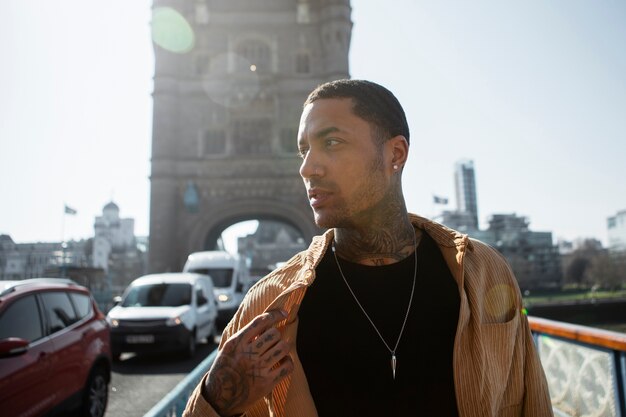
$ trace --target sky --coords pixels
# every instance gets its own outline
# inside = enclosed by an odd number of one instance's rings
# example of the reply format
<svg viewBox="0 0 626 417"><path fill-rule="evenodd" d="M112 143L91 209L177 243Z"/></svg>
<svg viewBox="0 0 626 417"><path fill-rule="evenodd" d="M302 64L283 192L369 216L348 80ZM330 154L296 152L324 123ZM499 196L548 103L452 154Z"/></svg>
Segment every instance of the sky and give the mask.
<svg viewBox="0 0 626 417"><path fill-rule="evenodd" d="M552 231L554 241L593 237L607 243L606 219L626 207L626 2L622 0L457 0L395 0L391 2L352 0L351 77L376 81L394 92L405 109L411 130L411 151L402 179L408 210L434 218L442 209L456 209L453 173L456 160L474 160L480 225L485 228L490 214L513 213L529 218L531 231ZM2 0L0 10L0 234L9 234L17 243L91 238L95 216L101 215L103 206L112 200L120 207L121 218L135 218L135 235L149 234L149 186L154 55L150 31L151 0L65 0L58 2L27 0ZM449 197L449 206L433 205L433 195ZM64 204L78 211L76 215L64 215Z"/></svg>

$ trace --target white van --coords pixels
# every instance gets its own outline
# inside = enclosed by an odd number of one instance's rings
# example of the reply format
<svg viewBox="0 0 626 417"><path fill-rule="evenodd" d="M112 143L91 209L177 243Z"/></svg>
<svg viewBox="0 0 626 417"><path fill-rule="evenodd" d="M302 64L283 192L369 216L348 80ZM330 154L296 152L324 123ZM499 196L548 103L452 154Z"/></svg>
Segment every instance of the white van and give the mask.
<svg viewBox="0 0 626 417"><path fill-rule="evenodd" d="M209 275L212 279L214 287L214 292L218 302L218 321L221 326L227 324L234 314L242 300L246 290L248 289L250 279L248 269L244 260L238 255L233 255L225 251L203 251L190 254L183 268L183 272L191 272Z"/></svg>
<svg viewBox="0 0 626 417"><path fill-rule="evenodd" d="M206 338L212 343L216 335L217 303L214 293L212 280L205 275L190 273L162 273L143 276L134 280L126 289L121 299L107 314L107 320L111 329L111 348L114 359L118 359L123 352L147 353L167 351L181 351L190 358L195 354L196 344Z"/></svg>

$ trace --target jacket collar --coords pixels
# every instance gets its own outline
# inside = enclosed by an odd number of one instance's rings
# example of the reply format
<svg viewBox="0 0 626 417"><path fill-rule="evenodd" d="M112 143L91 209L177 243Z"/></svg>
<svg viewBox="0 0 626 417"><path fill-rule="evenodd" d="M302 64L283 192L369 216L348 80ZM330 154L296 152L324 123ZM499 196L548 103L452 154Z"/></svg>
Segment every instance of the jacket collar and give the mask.
<svg viewBox="0 0 626 417"><path fill-rule="evenodd" d="M467 250L473 251L473 245L468 236L429 219L408 212L410 221L416 229L420 229L426 232L436 243L443 251L450 250L456 253L455 269L449 264L450 269L453 271L460 267L462 262L462 255ZM306 256L303 270L305 271L303 279L307 285L311 284L316 276L313 272L332 243L334 236L334 229L329 229L323 234L314 237L305 256ZM456 279L459 281L460 277Z"/></svg>

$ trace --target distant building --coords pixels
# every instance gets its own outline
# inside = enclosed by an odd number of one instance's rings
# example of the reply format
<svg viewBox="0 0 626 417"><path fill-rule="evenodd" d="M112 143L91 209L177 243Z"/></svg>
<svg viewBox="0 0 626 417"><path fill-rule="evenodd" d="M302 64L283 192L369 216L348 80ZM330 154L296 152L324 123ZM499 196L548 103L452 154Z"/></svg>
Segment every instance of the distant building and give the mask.
<svg viewBox="0 0 626 417"><path fill-rule="evenodd" d="M622 210L615 215L608 218L607 220L608 242L608 248L612 251L626 251L626 210Z"/></svg>
<svg viewBox="0 0 626 417"><path fill-rule="evenodd" d="M577 238L576 240L570 241L560 239L556 242L558 247L560 255L568 255L576 251L581 250L592 250L601 251L604 249L601 241L597 239L593 238Z"/></svg>
<svg viewBox="0 0 626 417"><path fill-rule="evenodd" d="M9 235L0 235L0 280L19 280L46 276L46 271L55 267L60 268L66 265L88 266L87 241L51 242L21 243L15 243Z"/></svg>
<svg viewBox="0 0 626 417"><path fill-rule="evenodd" d="M455 164L454 179L456 199L457 206L456 210L445 210L435 217L435 220L451 228L467 234L475 235L479 230L477 201L475 175L473 161L464 159L459 161ZM443 200L447 205L447 199L443 199L439 197L435 197L435 202L439 203Z"/></svg>
<svg viewBox="0 0 626 417"><path fill-rule="evenodd" d="M475 218L473 214L468 212L462 211L450 211L446 210L441 213L439 217L436 218L437 221L451 228L464 233L472 235L475 235L478 230L476 226Z"/></svg>
<svg viewBox="0 0 626 417"><path fill-rule="evenodd" d="M259 225L255 233L249 235L238 239L238 251L247 261L250 271L251 276L260 278L274 269L276 263L286 261L294 255L307 247L303 238L299 232L293 227L287 224L280 222L265 220L260 220Z"/></svg>
<svg viewBox="0 0 626 417"><path fill-rule="evenodd" d="M455 165L455 185L457 205L458 212L462 213L466 213L468 222L465 226L470 229L478 230L478 210L474 164L472 160L460 160Z"/></svg>
<svg viewBox="0 0 626 417"><path fill-rule="evenodd" d="M104 206L102 216L96 217L94 225L94 234L92 254L92 266L98 268L102 268L107 275L112 293L116 295L121 294L131 281L146 272L146 253L139 248L145 246L145 239L138 242L134 234L134 218L120 218L120 211L118 205L111 201Z"/></svg>
<svg viewBox="0 0 626 417"><path fill-rule="evenodd" d="M94 226L93 261L93 266L101 268L108 272L109 264L109 260L111 253L123 253L136 247L134 232L134 219L130 218L121 219L119 215L119 208L114 202L110 202L103 207L103 215L96 217Z"/></svg>
<svg viewBox="0 0 626 417"><path fill-rule="evenodd" d="M489 226L487 230L480 230L478 220L478 210L474 164L472 160L460 160L455 165L455 188L457 203L457 210L451 211L445 210L435 219L446 226L468 235L472 238L482 241L494 247L506 258L514 272L521 288L525 289L548 288L555 288L560 286L562 281L562 269L559 248L552 243L552 232L538 232L530 231L528 219L514 214L494 214L489 219Z"/></svg>
<svg viewBox="0 0 626 417"><path fill-rule="evenodd" d="M489 228L479 233L476 237L497 249L506 258L514 272L519 285L522 289L559 288L562 282L562 276L561 261L558 246L553 244L551 232L536 232L528 229L529 223L526 217L522 217L515 214L493 214L489 220Z"/></svg>
<svg viewBox="0 0 626 417"><path fill-rule="evenodd" d="M59 242L15 243L9 235L0 235L0 280L17 280L40 277L67 277L89 288L103 310L109 309L112 295L120 294L133 279L145 273L147 265L147 237L137 239L134 235L134 219L120 219L118 206L111 202L103 207L103 215L96 217L94 226L95 236L86 240Z"/></svg>

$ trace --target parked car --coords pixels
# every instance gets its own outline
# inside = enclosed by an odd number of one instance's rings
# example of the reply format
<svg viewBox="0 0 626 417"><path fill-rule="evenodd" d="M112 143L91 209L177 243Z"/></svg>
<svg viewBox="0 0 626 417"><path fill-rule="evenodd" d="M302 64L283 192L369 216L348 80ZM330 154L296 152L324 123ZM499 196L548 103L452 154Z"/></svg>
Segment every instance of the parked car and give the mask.
<svg viewBox="0 0 626 417"><path fill-rule="evenodd" d="M192 272L209 275L213 280L215 296L218 301L218 325L223 326L227 324L233 316L240 304L246 292L252 284L252 279L244 259L238 255L234 255L224 251L201 251L190 254L183 268L183 272Z"/></svg>
<svg viewBox="0 0 626 417"><path fill-rule="evenodd" d="M103 417L106 409L111 372L110 333L104 315L98 308L88 289L69 280L40 278L17 281L0 281L0 414L4 416L21 416L76 415L88 417Z"/></svg>
<svg viewBox="0 0 626 417"><path fill-rule="evenodd" d="M107 319L111 327L111 338L113 358L117 361L123 352L152 353L167 351L180 351L190 358L195 354L196 344L206 338L212 341L216 335L217 302L214 295L212 282L209 276L199 274L178 272L147 275L136 279L127 288L118 304L109 311Z"/></svg>

